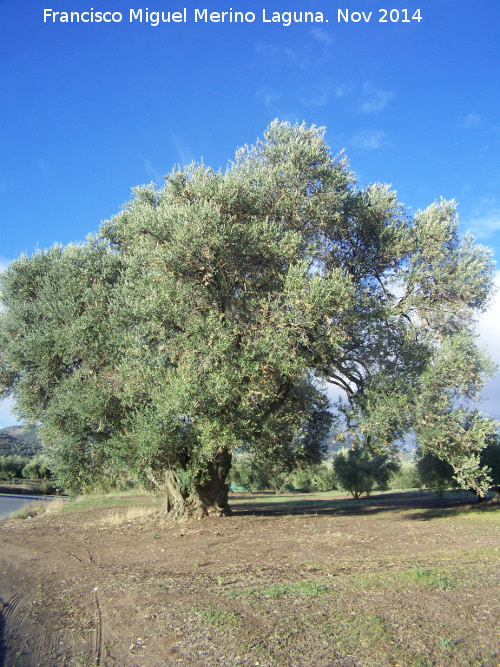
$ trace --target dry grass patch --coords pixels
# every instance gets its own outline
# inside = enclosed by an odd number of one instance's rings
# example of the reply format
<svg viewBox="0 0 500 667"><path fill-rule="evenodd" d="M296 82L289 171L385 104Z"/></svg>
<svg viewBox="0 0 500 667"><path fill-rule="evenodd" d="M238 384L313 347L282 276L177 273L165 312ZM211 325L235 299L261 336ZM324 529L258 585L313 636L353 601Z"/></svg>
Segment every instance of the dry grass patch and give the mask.
<svg viewBox="0 0 500 667"><path fill-rule="evenodd" d="M129 523L139 521L143 521L157 514L158 512L157 508L153 506L132 506L123 509L119 509L108 513L101 517L95 524L116 527Z"/></svg>
<svg viewBox="0 0 500 667"><path fill-rule="evenodd" d="M45 511L47 513L53 513L61 511L66 501L67 500L60 496L58 497L54 497L53 500L47 501Z"/></svg>

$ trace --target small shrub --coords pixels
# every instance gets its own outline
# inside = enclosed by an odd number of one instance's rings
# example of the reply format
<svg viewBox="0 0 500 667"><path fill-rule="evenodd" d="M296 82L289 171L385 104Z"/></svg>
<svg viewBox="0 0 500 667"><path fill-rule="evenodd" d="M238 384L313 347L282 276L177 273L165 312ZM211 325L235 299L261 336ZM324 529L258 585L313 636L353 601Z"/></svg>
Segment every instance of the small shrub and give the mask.
<svg viewBox="0 0 500 667"><path fill-rule="evenodd" d="M269 598L275 599L285 597L314 597L324 595L330 593L330 589L316 582L301 581L288 584L276 584L263 588L257 588L251 587L240 590L233 590L229 592L230 597L246 597Z"/></svg>
<svg viewBox="0 0 500 667"><path fill-rule="evenodd" d="M408 573L408 578L409 578L426 587L435 589L444 590L454 587L455 583L453 580L438 572L436 569L432 568L424 569L415 564L414 569Z"/></svg>
<svg viewBox="0 0 500 667"><path fill-rule="evenodd" d="M201 619L210 623L218 628L222 629L228 626L238 626L241 624L242 620L241 616L235 612L222 610L204 610L195 612L199 617Z"/></svg>

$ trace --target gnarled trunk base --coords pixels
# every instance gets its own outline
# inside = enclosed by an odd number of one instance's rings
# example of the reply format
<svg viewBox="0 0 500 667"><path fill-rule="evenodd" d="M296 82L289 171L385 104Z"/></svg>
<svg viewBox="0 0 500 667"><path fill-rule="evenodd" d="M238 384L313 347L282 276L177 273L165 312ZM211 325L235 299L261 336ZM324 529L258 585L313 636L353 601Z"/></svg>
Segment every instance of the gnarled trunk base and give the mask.
<svg viewBox="0 0 500 667"><path fill-rule="evenodd" d="M191 517L200 519L205 516L226 516L232 514L228 502L229 485L225 483L231 467L232 455L227 449L221 449L208 465L202 481L194 484L191 494L187 497L182 491L181 481L174 470L166 470L159 474L152 471L146 471L146 475L164 499L164 511L170 520L185 517Z"/></svg>
<svg viewBox="0 0 500 667"><path fill-rule="evenodd" d="M163 491L165 511L169 516L171 518L179 518L185 515L186 509L186 500L181 491L179 477L172 471L165 471L165 481Z"/></svg>
<svg viewBox="0 0 500 667"><path fill-rule="evenodd" d="M181 489L180 479L174 470L163 470L161 474L148 468L145 472L147 478L158 493L163 499L163 511L170 518L180 518L186 514L186 498Z"/></svg>
<svg viewBox="0 0 500 667"><path fill-rule="evenodd" d="M230 487L226 482L231 466L232 459L232 455L226 448L218 452L208 466L207 474L203 482L195 484L193 492L188 501L190 505L190 514L196 518L201 518L208 515L215 516L227 516L232 513L228 504L228 495Z"/></svg>

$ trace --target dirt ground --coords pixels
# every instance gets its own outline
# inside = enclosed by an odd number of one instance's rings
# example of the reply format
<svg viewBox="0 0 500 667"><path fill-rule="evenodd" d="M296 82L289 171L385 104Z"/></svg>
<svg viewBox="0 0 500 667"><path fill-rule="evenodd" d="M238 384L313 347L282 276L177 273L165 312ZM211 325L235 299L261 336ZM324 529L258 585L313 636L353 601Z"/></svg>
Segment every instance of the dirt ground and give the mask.
<svg viewBox="0 0 500 667"><path fill-rule="evenodd" d="M417 493L383 494L359 502L329 494L296 497L233 495L233 517L186 522L165 522L150 499L134 496L133 504L77 510L78 504L31 519L0 521L0 628L3 635L3 667L56 666L156 667L165 665L322 667L467 665L479 667L500 665L500 508L491 504L475 505L469 497L454 496L443 500Z"/></svg>

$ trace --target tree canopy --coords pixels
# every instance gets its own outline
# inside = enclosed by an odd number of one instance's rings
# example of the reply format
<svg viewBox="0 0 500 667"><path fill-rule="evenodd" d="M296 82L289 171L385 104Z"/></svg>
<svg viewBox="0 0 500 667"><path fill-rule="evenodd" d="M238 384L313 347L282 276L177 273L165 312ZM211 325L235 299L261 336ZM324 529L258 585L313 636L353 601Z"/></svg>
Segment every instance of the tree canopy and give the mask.
<svg viewBox="0 0 500 667"><path fill-rule="evenodd" d="M360 189L344 158L333 158L322 129L274 121L257 144L240 149L224 173L199 164L173 170L159 190L154 184L134 188L132 200L83 244L55 247L15 260L1 276L3 310L0 315L0 385L3 395L13 394L20 417L41 425L40 433L58 478L68 487L89 484L98 477L130 469L164 491L172 511L228 512L226 479L235 449L292 467L322 459L329 429L374 452L381 452L412 431L423 446L451 464L459 483L483 493L488 484L487 471L480 466L479 455L496 423L469 407L494 367L476 345L473 325L492 292L492 263L489 252L468 236L460 238L454 202L441 201L410 217L389 186L376 184ZM325 395L325 381L343 389L347 399L333 408Z"/></svg>

